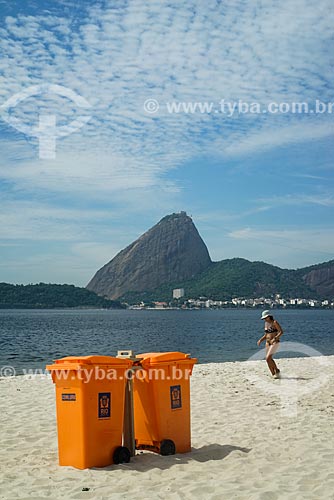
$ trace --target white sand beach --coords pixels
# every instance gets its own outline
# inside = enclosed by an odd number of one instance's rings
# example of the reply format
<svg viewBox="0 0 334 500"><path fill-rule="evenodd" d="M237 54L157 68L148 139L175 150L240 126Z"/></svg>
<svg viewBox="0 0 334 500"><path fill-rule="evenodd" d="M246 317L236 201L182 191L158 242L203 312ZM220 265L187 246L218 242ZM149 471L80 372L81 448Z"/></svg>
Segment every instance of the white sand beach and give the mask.
<svg viewBox="0 0 334 500"><path fill-rule="evenodd" d="M330 500L334 497L334 355L322 358L279 359L282 380L271 380L265 361L254 361L195 365L192 381L192 453L164 457L148 452L140 453L127 464L98 469L79 470L58 466L54 384L47 376L19 377L0 379L0 498L4 500L13 499L123 499L127 498L154 499L180 499L315 500Z"/></svg>

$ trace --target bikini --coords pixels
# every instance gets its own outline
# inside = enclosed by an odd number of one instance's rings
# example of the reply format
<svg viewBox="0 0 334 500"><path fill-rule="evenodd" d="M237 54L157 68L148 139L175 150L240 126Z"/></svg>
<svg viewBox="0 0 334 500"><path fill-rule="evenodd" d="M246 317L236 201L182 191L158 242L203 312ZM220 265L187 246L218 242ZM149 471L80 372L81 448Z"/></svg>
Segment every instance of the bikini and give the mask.
<svg viewBox="0 0 334 500"><path fill-rule="evenodd" d="M266 341L272 341L273 339L272 337L268 338L267 339L267 334L269 334L278 333L278 329L274 327L272 327L270 323L266 322L265 323L265 327ZM279 339L275 339L275 342L280 342L280 340Z"/></svg>

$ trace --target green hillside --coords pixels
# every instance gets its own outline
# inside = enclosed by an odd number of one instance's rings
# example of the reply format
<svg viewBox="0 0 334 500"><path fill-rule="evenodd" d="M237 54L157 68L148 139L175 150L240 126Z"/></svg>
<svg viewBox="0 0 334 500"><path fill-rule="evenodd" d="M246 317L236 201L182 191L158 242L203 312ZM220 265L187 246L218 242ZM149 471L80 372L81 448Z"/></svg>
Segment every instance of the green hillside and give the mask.
<svg viewBox="0 0 334 500"><path fill-rule="evenodd" d="M306 272L329 264L324 264L303 269L295 270L284 269L262 262L251 262L245 259L235 258L213 263L203 272L191 280L183 282L177 282L162 286L150 292L133 292L125 294L121 299L129 303L135 303L141 300L147 301L158 300L171 300L172 288L184 288L186 297L196 298L203 296L215 300L229 300L234 297L241 297L248 298L264 296L268 297L278 293L283 297L290 297L317 298L318 294L304 283L303 278Z"/></svg>
<svg viewBox="0 0 334 500"><path fill-rule="evenodd" d="M119 308L123 307L119 301L108 300L95 294L85 288L76 287L71 285L46 284L42 283L33 285L15 285L4 283L0 283L0 309L6 309L23 308L27 309L46 308L78 308L82 307L89 308Z"/></svg>

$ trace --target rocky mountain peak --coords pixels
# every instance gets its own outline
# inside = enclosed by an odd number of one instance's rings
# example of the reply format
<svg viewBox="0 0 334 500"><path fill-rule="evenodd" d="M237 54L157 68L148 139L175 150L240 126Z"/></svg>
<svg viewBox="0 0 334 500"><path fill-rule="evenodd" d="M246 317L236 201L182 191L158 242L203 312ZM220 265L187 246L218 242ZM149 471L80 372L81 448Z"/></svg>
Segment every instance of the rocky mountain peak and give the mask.
<svg viewBox="0 0 334 500"><path fill-rule="evenodd" d="M163 284L184 281L190 279L210 266L211 261L207 247L198 232L191 218L183 211L165 216L154 226L118 254L97 272L87 286L89 290L112 299L118 298L127 292L135 291L152 290Z"/></svg>

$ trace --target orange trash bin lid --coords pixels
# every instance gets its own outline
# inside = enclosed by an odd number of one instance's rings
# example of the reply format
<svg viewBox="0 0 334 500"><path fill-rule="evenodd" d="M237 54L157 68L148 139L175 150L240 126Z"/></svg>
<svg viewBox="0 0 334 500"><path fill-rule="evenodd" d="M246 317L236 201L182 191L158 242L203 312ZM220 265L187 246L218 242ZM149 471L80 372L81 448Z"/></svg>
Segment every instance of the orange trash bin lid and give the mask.
<svg viewBox="0 0 334 500"><path fill-rule="evenodd" d="M141 358L141 365L152 365L156 364L176 362L180 363L184 362L193 364L197 363L197 358L191 358L189 354L184 353L180 352L154 352L150 353L137 354L137 358Z"/></svg>
<svg viewBox="0 0 334 500"><path fill-rule="evenodd" d="M108 365L128 367L128 368L132 366L132 361L126 358L118 358L109 356L95 355L90 355L86 356L70 356L59 359L54 361L54 364L45 366L48 371L57 370L80 370L84 366L91 365L89 366L98 365Z"/></svg>

